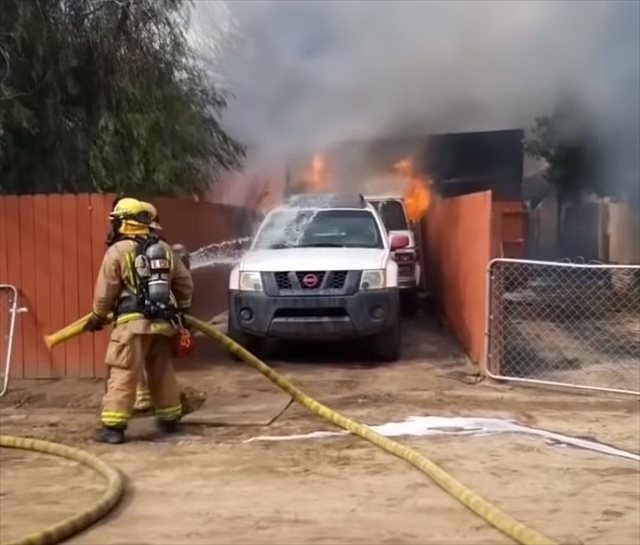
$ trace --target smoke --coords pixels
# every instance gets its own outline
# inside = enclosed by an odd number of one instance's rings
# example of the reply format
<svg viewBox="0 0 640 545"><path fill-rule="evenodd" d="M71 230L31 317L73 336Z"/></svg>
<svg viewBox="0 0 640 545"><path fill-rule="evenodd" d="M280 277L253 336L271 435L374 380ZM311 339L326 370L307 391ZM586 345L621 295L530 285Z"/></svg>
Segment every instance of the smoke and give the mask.
<svg viewBox="0 0 640 545"><path fill-rule="evenodd" d="M294 154L326 150L344 141L366 139L389 135L531 127L535 117L551 113L557 103L569 97L582 105L606 143L604 159L611 182L630 188L639 185L640 109L640 2L625 2L524 2L425 2L400 0L393 2L229 2L227 6L238 36L220 58L219 70L234 97L224 120L231 133L249 144L249 166L281 162ZM200 3L199 10L207 10L206 3Z"/></svg>

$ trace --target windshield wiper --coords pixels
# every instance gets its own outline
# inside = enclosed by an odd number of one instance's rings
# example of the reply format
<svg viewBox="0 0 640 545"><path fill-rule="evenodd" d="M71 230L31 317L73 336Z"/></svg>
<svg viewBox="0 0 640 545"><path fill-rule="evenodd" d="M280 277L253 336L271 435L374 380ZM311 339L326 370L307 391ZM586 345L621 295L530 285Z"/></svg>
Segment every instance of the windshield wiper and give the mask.
<svg viewBox="0 0 640 545"><path fill-rule="evenodd" d="M339 247L341 248L346 246L344 244L325 242L318 242L320 243L302 244L298 246L299 248L312 247Z"/></svg>

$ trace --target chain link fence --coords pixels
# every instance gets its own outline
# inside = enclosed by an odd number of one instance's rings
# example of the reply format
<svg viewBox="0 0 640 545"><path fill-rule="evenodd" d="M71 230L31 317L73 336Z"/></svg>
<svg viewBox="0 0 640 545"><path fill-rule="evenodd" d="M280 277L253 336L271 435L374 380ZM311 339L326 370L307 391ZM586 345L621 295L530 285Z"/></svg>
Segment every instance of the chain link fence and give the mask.
<svg viewBox="0 0 640 545"><path fill-rule="evenodd" d="M533 261L509 259L495 259L488 267L488 298L485 365L487 374L493 378L498 379L640 395L640 266L627 266Z"/></svg>

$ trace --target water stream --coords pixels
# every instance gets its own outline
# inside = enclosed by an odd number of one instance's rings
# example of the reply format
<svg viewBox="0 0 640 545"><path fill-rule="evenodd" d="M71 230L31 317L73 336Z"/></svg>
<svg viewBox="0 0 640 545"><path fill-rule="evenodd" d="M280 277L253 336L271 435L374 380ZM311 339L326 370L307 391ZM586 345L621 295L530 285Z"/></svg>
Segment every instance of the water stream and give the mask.
<svg viewBox="0 0 640 545"><path fill-rule="evenodd" d="M214 243L201 247L190 254L191 270L221 266L235 265L241 259L242 255L246 250L252 237L240 237L240 238Z"/></svg>

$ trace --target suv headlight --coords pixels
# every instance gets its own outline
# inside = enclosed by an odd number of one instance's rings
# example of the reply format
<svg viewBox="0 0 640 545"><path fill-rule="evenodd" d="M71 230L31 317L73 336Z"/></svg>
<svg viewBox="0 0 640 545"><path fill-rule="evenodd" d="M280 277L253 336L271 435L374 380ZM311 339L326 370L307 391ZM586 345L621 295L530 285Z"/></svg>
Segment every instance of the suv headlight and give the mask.
<svg viewBox="0 0 640 545"><path fill-rule="evenodd" d="M239 289L242 291L263 291L263 287L261 273L257 272L241 272L239 282Z"/></svg>
<svg viewBox="0 0 640 545"><path fill-rule="evenodd" d="M360 290L370 290L383 289L385 286L385 270L365 270L362 274L360 285Z"/></svg>
<svg viewBox="0 0 640 545"><path fill-rule="evenodd" d="M396 262L399 263L408 263L416 261L416 256L414 252L396 252L394 257Z"/></svg>

